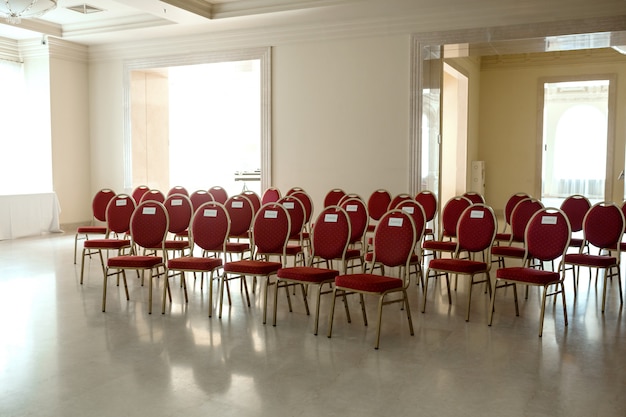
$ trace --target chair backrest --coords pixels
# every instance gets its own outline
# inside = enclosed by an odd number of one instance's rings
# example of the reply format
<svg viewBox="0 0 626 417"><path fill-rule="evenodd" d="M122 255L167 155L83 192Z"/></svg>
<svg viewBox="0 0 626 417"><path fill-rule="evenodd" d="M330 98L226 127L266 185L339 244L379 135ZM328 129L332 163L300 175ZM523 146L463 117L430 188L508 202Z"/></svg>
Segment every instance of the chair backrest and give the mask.
<svg viewBox="0 0 626 417"><path fill-rule="evenodd" d="M165 201L165 196L160 190L154 189L150 189L149 191L145 192L142 196L140 200L140 203L146 201L156 201L162 203Z"/></svg>
<svg viewBox="0 0 626 417"><path fill-rule="evenodd" d="M407 200L411 200L413 199L411 195L405 193L401 193L392 198L387 209L390 210L397 208L400 203Z"/></svg>
<svg viewBox="0 0 626 417"><path fill-rule="evenodd" d="M182 194L172 194L165 199L164 204L168 213L169 219L169 232L175 234L183 232L188 229L194 212L190 198Z"/></svg>
<svg viewBox="0 0 626 417"><path fill-rule="evenodd" d="M224 205L229 215L231 224L230 229L230 237L249 237L249 233L254 216L254 210L252 204L248 198L242 195L234 195L227 199Z"/></svg>
<svg viewBox="0 0 626 417"><path fill-rule="evenodd" d="M202 249L211 252L226 252L225 244L230 233L230 217L224 205L214 201L210 201L202 204L195 212L190 225L190 240Z"/></svg>
<svg viewBox="0 0 626 417"><path fill-rule="evenodd" d="M373 192L368 199L367 204L368 211L370 218L374 220L378 220L386 213L390 203L392 199L391 194L386 190L382 189L378 189Z"/></svg>
<svg viewBox="0 0 626 417"><path fill-rule="evenodd" d="M119 194L109 201L106 212L107 225L110 232L121 234L128 232L130 229L130 220L136 206L133 198L126 194Z"/></svg>
<svg viewBox="0 0 626 417"><path fill-rule="evenodd" d="M175 194L183 194L181 195L189 196L189 192L188 191L185 187L181 186L175 186L171 188L170 189L167 194L168 197Z"/></svg>
<svg viewBox="0 0 626 417"><path fill-rule="evenodd" d="M458 221L463 211L473 204L468 198L461 196L455 196L448 200L443 208L441 216L441 223L442 229L441 233L442 237L456 237L456 234Z"/></svg>
<svg viewBox="0 0 626 417"><path fill-rule="evenodd" d="M564 256L569 244L571 233L571 228L566 214L561 210L553 208L543 208L533 214L526 227L525 236L526 251L525 260L536 259L542 261L550 261Z"/></svg>
<svg viewBox="0 0 626 417"><path fill-rule="evenodd" d="M263 205L272 202L277 202L282 196L282 195L279 189L275 187L268 187L263 193L261 199L261 204Z"/></svg>
<svg viewBox="0 0 626 417"><path fill-rule="evenodd" d="M466 251L472 253L485 251L488 257L491 251L489 250L493 243L497 230L497 220L494 212L492 208L483 204L474 204L469 207L461 214L457 227L457 255L461 252Z"/></svg>
<svg viewBox="0 0 626 417"><path fill-rule="evenodd" d="M524 242L526 226L531 217L538 211L544 208L543 204L535 198L529 197L518 202L513 211L511 217L511 242Z"/></svg>
<svg viewBox="0 0 626 417"><path fill-rule="evenodd" d="M335 205L339 205L340 199L346 195L346 194L344 190L339 188L334 188L336 189L332 189L327 192L324 198L324 207L327 207Z"/></svg>
<svg viewBox="0 0 626 417"><path fill-rule="evenodd" d="M165 254L164 243L168 232L169 224L169 219L167 210L163 204L159 202L151 200L147 200L139 204L131 216L130 231L131 237L133 244L143 248L161 248Z"/></svg>
<svg viewBox="0 0 626 417"><path fill-rule="evenodd" d="M373 253L372 262L382 264L389 267L404 266L408 269L408 265L417 241L415 229L411 215L401 210L394 209L387 212L380 218L374 232L373 243Z"/></svg>
<svg viewBox="0 0 626 417"><path fill-rule="evenodd" d="M106 222L106 215L107 207L109 203L116 195L114 191L108 188L105 188L98 191L94 196L92 200L92 211L93 217L97 220L101 222Z"/></svg>
<svg viewBox="0 0 626 417"><path fill-rule="evenodd" d="M304 191L305 190L301 187L295 186L293 187L287 191L286 195L291 195L296 192Z"/></svg>
<svg viewBox="0 0 626 417"><path fill-rule="evenodd" d="M228 198L228 194L224 188L220 186L214 186L207 190L213 197L214 201L221 202L219 203L225 204Z"/></svg>
<svg viewBox="0 0 626 417"><path fill-rule="evenodd" d="M585 239L590 245L600 249L619 250L622 237L625 225L624 216L621 210L616 204L609 202L600 202L591 207L585 216L583 223L583 231Z"/></svg>
<svg viewBox="0 0 626 417"><path fill-rule="evenodd" d="M422 190L415 196L415 200L423 207L427 222L434 220L437 213L438 206L437 201L435 194L431 191L427 190Z"/></svg>
<svg viewBox="0 0 626 417"><path fill-rule="evenodd" d="M284 206L290 217L290 223L291 227L290 236L290 240L299 240L305 224L306 216L306 212L301 200L292 195L288 195L280 199L278 203Z"/></svg>
<svg viewBox="0 0 626 417"><path fill-rule="evenodd" d="M141 201L142 196L150 190L150 188L146 185L139 185L133 190L131 195L135 201L135 204L139 204Z"/></svg>
<svg viewBox="0 0 626 417"><path fill-rule="evenodd" d="M339 206L333 205L324 209L316 219L311 238L312 252L311 258L315 257L319 257L326 260L341 259L345 258L346 251L350 242L351 232L351 227L350 218L347 212Z"/></svg>
<svg viewBox="0 0 626 417"><path fill-rule="evenodd" d="M408 199L400 202L396 207L412 216L416 233L416 241L419 242L422 240L426 225L427 222L425 212L422 206L416 201L412 199Z"/></svg>
<svg viewBox="0 0 626 417"><path fill-rule="evenodd" d="M241 194L248 198L252 204L254 212L255 213L257 212L261 205L261 199L257 193L251 190L246 190L241 193Z"/></svg>
<svg viewBox="0 0 626 417"><path fill-rule="evenodd" d="M255 255L268 254L273 254L283 256L283 260L286 253L286 249L289 238L291 227L289 214L284 206L278 203L268 203L261 207L255 216L252 228L252 237L255 250Z"/></svg>
<svg viewBox="0 0 626 417"><path fill-rule="evenodd" d="M353 244L359 242L364 243L364 236L367 230L369 220L369 216L365 202L361 198L353 197L342 201L340 207L344 209L350 218L351 226L351 234L350 243Z"/></svg>
<svg viewBox="0 0 626 417"><path fill-rule="evenodd" d="M313 201L309 194L304 191L300 190L301 191L295 191L288 195L296 198L301 201L305 211L305 216L304 227L307 228L311 221L314 209Z"/></svg>
<svg viewBox="0 0 626 417"><path fill-rule="evenodd" d="M191 200L194 212L203 204L209 202L214 201L213 196L205 190L195 190L190 196L190 200Z"/></svg>
<svg viewBox="0 0 626 417"><path fill-rule="evenodd" d="M365 201L363 198L363 197L356 193L349 193L341 197L341 198L337 204L337 205L341 206L345 200L353 198L356 198L360 200L365 203Z"/></svg>
<svg viewBox="0 0 626 417"><path fill-rule="evenodd" d="M463 193L463 196L469 199L474 204L484 204L485 200L484 196L479 193L471 191L470 191Z"/></svg>
<svg viewBox="0 0 626 417"><path fill-rule="evenodd" d="M521 200L532 197L530 195L524 192L520 192L514 194L510 196L505 205L504 212L505 225L511 225L511 218L514 208Z"/></svg>
<svg viewBox="0 0 626 417"><path fill-rule="evenodd" d="M583 221L587 211L591 208L591 204L588 198L580 194L576 194L567 197L561 204L560 208L568 218L572 232L578 232L582 230L583 226Z"/></svg>

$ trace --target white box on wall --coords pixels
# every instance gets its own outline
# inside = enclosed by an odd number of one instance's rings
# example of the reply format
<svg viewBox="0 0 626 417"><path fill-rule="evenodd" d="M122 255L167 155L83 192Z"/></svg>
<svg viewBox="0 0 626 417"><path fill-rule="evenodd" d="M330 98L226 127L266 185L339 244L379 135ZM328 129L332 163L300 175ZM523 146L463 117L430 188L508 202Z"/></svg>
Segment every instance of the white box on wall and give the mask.
<svg viewBox="0 0 626 417"><path fill-rule="evenodd" d="M485 191L485 161L472 161L471 166L471 182L470 186L470 190L484 195Z"/></svg>

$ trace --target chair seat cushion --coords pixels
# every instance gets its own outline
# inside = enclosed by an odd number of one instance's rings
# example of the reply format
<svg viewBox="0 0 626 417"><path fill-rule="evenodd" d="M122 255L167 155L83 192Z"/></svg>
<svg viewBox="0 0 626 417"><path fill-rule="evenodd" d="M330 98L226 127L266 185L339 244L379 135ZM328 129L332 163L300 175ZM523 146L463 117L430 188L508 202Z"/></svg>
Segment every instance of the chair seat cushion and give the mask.
<svg viewBox="0 0 626 417"><path fill-rule="evenodd" d="M509 233L497 233L495 237L495 240L498 241L510 241L511 237L511 234Z"/></svg>
<svg viewBox="0 0 626 417"><path fill-rule="evenodd" d="M165 243L165 249L168 250L181 250L185 249L189 247L189 241L185 240L166 240Z"/></svg>
<svg viewBox="0 0 626 417"><path fill-rule="evenodd" d="M189 230L184 230L186 231L179 232L175 234L176 237L183 238L188 238L189 234Z"/></svg>
<svg viewBox="0 0 626 417"><path fill-rule="evenodd" d="M91 249L119 249L131 246L131 240L111 239L91 239L84 242L84 247Z"/></svg>
<svg viewBox="0 0 626 417"><path fill-rule="evenodd" d="M335 278L335 286L343 288L358 291L374 293L383 293L383 292L395 289L399 289L403 287L403 281L397 278L371 274L351 274L349 275L340 275Z"/></svg>
<svg viewBox="0 0 626 417"><path fill-rule="evenodd" d="M279 278L312 283L320 283L334 280L339 273L338 271L329 269L313 267L298 267L282 268L278 270L277 275Z"/></svg>
<svg viewBox="0 0 626 417"><path fill-rule="evenodd" d="M586 254L565 254L565 263L569 264L602 268L607 268L617 264L617 258L610 256L594 255Z"/></svg>
<svg viewBox="0 0 626 417"><path fill-rule="evenodd" d="M288 245L286 248L286 254L289 255L296 255L304 252L302 246L298 245Z"/></svg>
<svg viewBox="0 0 626 417"><path fill-rule="evenodd" d="M346 256L344 257L348 260L356 259L361 257L361 250L359 249L348 249L346 252Z"/></svg>
<svg viewBox="0 0 626 417"><path fill-rule="evenodd" d="M107 230L107 227L103 226L81 226L77 228L77 233L82 234L106 234Z"/></svg>
<svg viewBox="0 0 626 417"><path fill-rule="evenodd" d="M423 242L422 246L424 250L425 249L433 251L439 251L452 252L456 250L457 243L453 241L446 241L428 240Z"/></svg>
<svg viewBox="0 0 626 417"><path fill-rule="evenodd" d="M227 252L238 253L242 253L249 250L251 246L247 243L241 242L227 242L226 245L226 250Z"/></svg>
<svg viewBox="0 0 626 417"><path fill-rule="evenodd" d="M583 245L584 239L580 238L571 238L570 241L569 246L571 247L575 247L579 248Z"/></svg>
<svg viewBox="0 0 626 417"><path fill-rule="evenodd" d="M273 262L250 260L241 260L239 261L226 263L224 266L224 271L226 272L253 275L269 275L278 271L283 265L279 262Z"/></svg>
<svg viewBox="0 0 626 417"><path fill-rule="evenodd" d="M162 263L162 257L158 256L134 255L128 255L124 256L110 257L107 262L108 267L113 268L130 268L145 269L152 268Z"/></svg>
<svg viewBox="0 0 626 417"><path fill-rule="evenodd" d="M177 270L198 271L211 271L218 267L222 265L222 260L218 258L196 257L181 257L168 260L168 268Z"/></svg>
<svg viewBox="0 0 626 417"><path fill-rule="evenodd" d="M511 246L493 246L491 251L492 255L497 256L516 258L523 258L525 254L525 250L523 247Z"/></svg>
<svg viewBox="0 0 626 417"><path fill-rule="evenodd" d="M428 268L434 270L445 272L464 274L474 274L487 271L487 265L485 262L475 261L467 259L434 259L430 261Z"/></svg>
<svg viewBox="0 0 626 417"><path fill-rule="evenodd" d="M497 270L496 277L501 280L518 282L526 284L545 285L557 282L560 280L560 276L558 272L549 271L532 268L518 267L510 267L508 268L502 268Z"/></svg>

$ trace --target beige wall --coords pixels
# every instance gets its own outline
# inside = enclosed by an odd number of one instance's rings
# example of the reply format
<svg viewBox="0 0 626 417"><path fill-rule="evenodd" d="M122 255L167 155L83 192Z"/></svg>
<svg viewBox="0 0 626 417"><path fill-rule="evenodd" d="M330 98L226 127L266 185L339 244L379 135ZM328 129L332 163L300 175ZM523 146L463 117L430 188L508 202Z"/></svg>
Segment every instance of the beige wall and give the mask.
<svg viewBox="0 0 626 417"><path fill-rule="evenodd" d="M615 179L624 167L624 142L626 135L626 128L622 116L626 110L626 65L626 57L611 50L595 50L553 54L539 54L483 59L480 95L480 127L479 158L486 160L486 200L497 209L502 209L511 194L522 191L538 196L540 192L538 186L541 173L537 153L538 139L539 83L545 77L617 74L617 97L615 141L616 147L611 156L614 167L613 178ZM612 196L613 201L622 202L624 195L623 181L615 181Z"/></svg>

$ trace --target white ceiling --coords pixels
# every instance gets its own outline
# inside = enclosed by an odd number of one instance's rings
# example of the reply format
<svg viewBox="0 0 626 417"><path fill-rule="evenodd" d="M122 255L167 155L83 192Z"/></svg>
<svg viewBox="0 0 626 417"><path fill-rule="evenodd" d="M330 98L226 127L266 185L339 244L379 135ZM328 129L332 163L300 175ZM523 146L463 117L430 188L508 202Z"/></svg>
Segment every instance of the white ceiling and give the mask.
<svg viewBox="0 0 626 417"><path fill-rule="evenodd" d="M391 30L397 25L413 25L428 31L446 30L473 27L486 27L566 20L626 16L626 0L474 0L470 3L466 0L164 0L58 0L58 8L37 19L24 20L18 25L9 25L0 18L0 37L22 40L38 38L44 34L87 45L92 45L154 39L182 35L222 33L233 33L244 30L262 30L292 27L353 25L377 22L378 26L387 25ZM477 47L485 54L497 53L503 49L509 52L523 49L522 41L518 43L498 46L492 43ZM85 4L102 10L102 12L85 14L72 11L67 8ZM542 39L527 46L534 51L546 44Z"/></svg>

